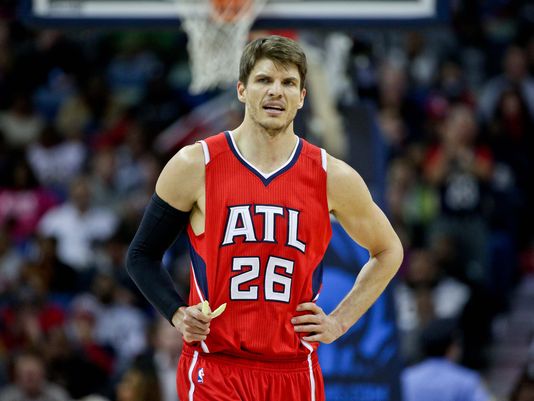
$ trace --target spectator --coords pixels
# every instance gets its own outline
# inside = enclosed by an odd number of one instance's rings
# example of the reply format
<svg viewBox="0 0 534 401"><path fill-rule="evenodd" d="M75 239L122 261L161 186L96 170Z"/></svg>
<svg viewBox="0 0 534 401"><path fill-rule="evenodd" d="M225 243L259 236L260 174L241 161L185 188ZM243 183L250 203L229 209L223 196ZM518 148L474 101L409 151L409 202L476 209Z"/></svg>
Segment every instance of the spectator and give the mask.
<svg viewBox="0 0 534 401"><path fill-rule="evenodd" d="M436 85L437 94L449 102L454 103L458 102L470 105L471 106L475 104L475 98L467 82L464 71L458 61L454 59L446 59L441 65L439 71L439 76Z"/></svg>
<svg viewBox="0 0 534 401"><path fill-rule="evenodd" d="M25 352L15 357L14 366L14 383L0 392L0 401L69 401L70 398L64 389L56 385L46 381L46 368L43 360L37 353L29 352Z"/></svg>
<svg viewBox="0 0 534 401"><path fill-rule="evenodd" d="M40 116L35 113L29 94L25 93L19 92L14 98L9 109L4 112L0 112L0 129L3 133L7 143L11 148L20 150L37 140L38 137L45 123Z"/></svg>
<svg viewBox="0 0 534 401"><path fill-rule="evenodd" d="M46 336L52 331L64 325L65 319L65 314L63 308L47 299L38 280L34 280L30 277L27 281L27 285L18 287L17 291L8 304L0 309L0 348L8 349L14 352L32 347L35 348L43 346Z"/></svg>
<svg viewBox="0 0 534 401"><path fill-rule="evenodd" d="M58 203L57 197L49 190L38 183L36 178L27 162L23 159L17 159L9 170L7 177L8 178L5 186L0 185L0 225L4 225L8 227L10 236L15 243L20 244L28 240L35 232L38 223L41 218L47 211Z"/></svg>
<svg viewBox="0 0 534 401"><path fill-rule="evenodd" d="M461 270L465 271L464 279L480 285L485 284L488 259L487 245L488 229L484 220L483 210L485 191L492 172L492 155L490 150L486 147L476 145L477 125L472 111L464 106L459 105L452 108L444 123L441 142L428 151L425 169L425 175L428 181L440 191L440 198L441 212L433 228L433 240L437 240L441 236L449 236L454 240L463 258Z"/></svg>
<svg viewBox="0 0 534 401"><path fill-rule="evenodd" d="M123 200L117 188L116 177L116 155L114 150L110 148L103 148L95 152L91 160L90 167L90 184L95 206L100 207L108 207L117 213L121 213L121 203Z"/></svg>
<svg viewBox="0 0 534 401"><path fill-rule="evenodd" d="M412 97L408 83L407 71L407 67L393 58L384 61L380 67L378 94L378 108L380 115L387 115L389 119L396 116L401 119L398 123L402 123L399 132L391 138L386 137L386 140L394 139L398 141L403 140L396 145L408 143L420 138L421 134L421 119L420 108ZM391 133L385 133L391 136ZM399 139L400 133L402 135Z"/></svg>
<svg viewBox="0 0 534 401"><path fill-rule="evenodd" d="M157 58L153 51L144 44L143 36L137 35L133 33L127 33L122 35L122 44L109 64L107 71L107 76L113 95L118 98L121 104L132 105L140 101L144 96L148 83L162 68L161 60Z"/></svg>
<svg viewBox="0 0 534 401"><path fill-rule="evenodd" d="M407 361L412 361L421 355L417 345L413 343L421 329L431 321L436 318L442 319L449 318L459 319L470 296L469 287L453 278L447 276L437 263L431 250L419 249L411 252L404 281L399 283L395 289L395 297L397 308L398 323L401 334L401 342L404 347L404 356Z"/></svg>
<svg viewBox="0 0 534 401"><path fill-rule="evenodd" d="M4 298L7 294L16 288L19 278L23 262L21 257L12 245L12 241L6 229L0 225L0 299Z"/></svg>
<svg viewBox="0 0 534 401"><path fill-rule="evenodd" d="M404 241L404 245L408 247L420 247L425 245L427 241L427 232L429 224L435 219L439 207L435 190L423 181L420 176L417 166L414 162L415 157L410 158L405 157L395 159L390 162L387 178L387 189L386 196L388 209L391 220L395 228L399 228L401 233L406 231L410 240Z"/></svg>
<svg viewBox="0 0 534 401"><path fill-rule="evenodd" d="M68 74L61 68L56 66L50 70L45 81L35 92L33 97L36 107L40 114L48 121L53 121L61 104L71 97L75 89L75 83L72 74Z"/></svg>
<svg viewBox="0 0 534 401"><path fill-rule="evenodd" d="M42 130L39 140L31 144L28 148L26 153L27 159L41 184L54 189L63 195L70 183L81 171L87 155L85 146L76 136L66 139L61 137L54 127L49 125Z"/></svg>
<svg viewBox="0 0 534 401"><path fill-rule="evenodd" d="M116 173L118 190L124 195L127 195L144 187L151 184L155 181L151 176L150 164L154 156L149 151L149 147L148 135L139 122L135 122L128 130L123 145L117 149L117 169Z"/></svg>
<svg viewBox="0 0 534 401"><path fill-rule="evenodd" d="M182 347L182 339L180 333L164 319L160 317L156 321L152 327L151 340L152 346L150 350L137 358L134 365L143 370L154 371L158 378L162 396L161 401L176 401L176 368Z"/></svg>
<svg viewBox="0 0 534 401"><path fill-rule="evenodd" d="M11 178L10 174L12 167L13 161L16 157L16 152L13 152L8 145L1 129L0 130L0 186L6 186L9 182Z"/></svg>
<svg viewBox="0 0 534 401"><path fill-rule="evenodd" d="M58 241L58 257L64 263L71 266L79 272L86 272L94 267L94 248L99 241L104 241L112 235L117 225L117 217L108 210L103 208L93 208L91 204L92 198L87 178L82 176L76 179L71 185L69 199L66 203L51 210L44 216L39 225L39 231L42 235L55 237Z"/></svg>
<svg viewBox="0 0 534 401"><path fill-rule="evenodd" d="M105 275L111 276L117 286L121 298L126 302L144 309L150 305L147 302L133 282L127 272L125 266L125 260L128 247L132 237L125 226L121 224L116 231L105 243L98 252L96 267L98 272Z"/></svg>
<svg viewBox="0 0 534 401"><path fill-rule="evenodd" d="M56 119L56 123L59 130L69 136L73 134L81 133L89 137L103 131L108 129L117 121L121 114L121 108L117 103L111 94L103 76L96 75L80 81L80 93L74 95L64 102L60 108Z"/></svg>
<svg viewBox="0 0 534 401"><path fill-rule="evenodd" d="M101 394L108 391L109 379L112 372L113 356L109 350L94 342L91 331L93 323L93 317L87 313L77 311L66 326L53 331L47 336L44 348L47 361L49 378L64 387L72 397L77 399L84 396L97 393ZM65 328L72 329L71 333L75 331L75 339Z"/></svg>
<svg viewBox="0 0 534 401"><path fill-rule="evenodd" d="M510 397L510 401L530 401L534 400L534 363L530 363L525 369L515 386Z"/></svg>
<svg viewBox="0 0 534 401"><path fill-rule="evenodd" d="M402 377L404 401L453 401L457 400L468 401L489 401L491 398L480 377L475 371L462 367L455 362L461 353L461 349L455 334L455 326L451 320L434 320L424 330L421 337L422 345L426 355L426 359L419 363L404 370Z"/></svg>
<svg viewBox="0 0 534 401"><path fill-rule="evenodd" d="M519 225L518 239L520 247L524 247L529 238L530 233L534 220L529 215L530 206L534 200L534 186L531 173L534 167L534 136L532 135L534 127L534 116L529 113L525 100L517 88L511 88L503 91L496 107L494 115L488 126L488 140L495 155L495 159L499 164L499 174L495 176L494 181L498 186L498 190L509 194L508 199L513 204L505 205L499 204L495 209L495 216L498 220L499 228L507 225L511 226L508 230L511 235L515 237L514 229Z"/></svg>
<svg viewBox="0 0 534 401"><path fill-rule="evenodd" d="M406 34L405 53L408 63L408 70L411 83L417 88L427 88L435 77L437 66L437 51L439 51L436 46L428 46L428 42L427 35L423 35L420 31L413 31Z"/></svg>
<svg viewBox="0 0 534 401"><path fill-rule="evenodd" d="M162 400L156 376L151 373L143 371L139 369L132 368L125 373L117 388L117 401L160 401Z"/></svg>
<svg viewBox="0 0 534 401"><path fill-rule="evenodd" d="M114 370L115 373L122 373L126 369L136 356L145 351L147 345L145 332L147 325L146 318L139 309L131 305L132 300L129 293L125 293L121 287L117 285L112 276L105 274L100 274L95 277L92 290L99 302L99 311L95 325L95 339L100 344L112 347L116 354L116 362Z"/></svg>
<svg viewBox="0 0 534 401"><path fill-rule="evenodd" d="M46 237L38 236L36 243L37 247L36 258L27 262L24 267L22 275L24 279L39 280L39 285L46 293L61 294L73 294L78 288L77 275L73 268L60 261L57 252L57 240L53 237Z"/></svg>
<svg viewBox="0 0 534 401"><path fill-rule="evenodd" d="M504 73L494 78L486 83L480 96L480 113L484 121L490 121L494 113L495 109L502 94L506 90L513 87L518 87L522 95L526 102L528 110L531 116L534 116L534 81L528 72L525 52L522 48L516 45L510 45L506 51L504 58Z"/></svg>

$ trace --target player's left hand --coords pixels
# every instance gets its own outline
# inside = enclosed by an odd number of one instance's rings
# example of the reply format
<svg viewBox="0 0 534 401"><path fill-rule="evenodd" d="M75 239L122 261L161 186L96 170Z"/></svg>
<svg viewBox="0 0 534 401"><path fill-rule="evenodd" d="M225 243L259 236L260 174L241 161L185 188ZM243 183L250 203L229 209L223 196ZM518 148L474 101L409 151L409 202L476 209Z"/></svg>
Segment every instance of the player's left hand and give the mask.
<svg viewBox="0 0 534 401"><path fill-rule="evenodd" d="M307 302L297 306L297 312L310 311L311 313L294 317L290 320L294 327L296 332L310 333L306 336L302 337L303 340L308 341L312 341L326 343L331 343L341 336L344 332L340 323L333 317L325 314L325 312L319 306L312 302Z"/></svg>

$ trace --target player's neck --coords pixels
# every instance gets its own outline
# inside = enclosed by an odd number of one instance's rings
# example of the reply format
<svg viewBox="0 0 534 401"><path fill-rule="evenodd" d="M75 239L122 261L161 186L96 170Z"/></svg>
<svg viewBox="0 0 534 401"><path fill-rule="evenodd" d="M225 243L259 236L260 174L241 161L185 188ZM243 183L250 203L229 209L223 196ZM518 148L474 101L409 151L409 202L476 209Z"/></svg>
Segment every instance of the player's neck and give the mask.
<svg viewBox="0 0 534 401"><path fill-rule="evenodd" d="M290 157L297 143L298 139L293 130L293 123L284 130L276 133L268 132L260 127L250 127L244 123L233 131L233 137L239 151L244 158L262 171L268 173L275 170L284 164Z"/></svg>

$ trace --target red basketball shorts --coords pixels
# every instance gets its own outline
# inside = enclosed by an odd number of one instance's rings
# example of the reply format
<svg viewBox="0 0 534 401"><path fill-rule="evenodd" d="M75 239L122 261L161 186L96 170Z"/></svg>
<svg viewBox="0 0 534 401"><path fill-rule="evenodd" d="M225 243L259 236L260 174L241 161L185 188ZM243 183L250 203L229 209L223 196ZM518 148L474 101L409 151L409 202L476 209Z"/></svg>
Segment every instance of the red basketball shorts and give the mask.
<svg viewBox="0 0 534 401"><path fill-rule="evenodd" d="M178 397L180 401L325 401L323 378L316 354L312 353L308 358L301 361L281 362L272 362L256 361L214 354L201 354L196 351L192 353L184 348L178 365L177 378Z"/></svg>

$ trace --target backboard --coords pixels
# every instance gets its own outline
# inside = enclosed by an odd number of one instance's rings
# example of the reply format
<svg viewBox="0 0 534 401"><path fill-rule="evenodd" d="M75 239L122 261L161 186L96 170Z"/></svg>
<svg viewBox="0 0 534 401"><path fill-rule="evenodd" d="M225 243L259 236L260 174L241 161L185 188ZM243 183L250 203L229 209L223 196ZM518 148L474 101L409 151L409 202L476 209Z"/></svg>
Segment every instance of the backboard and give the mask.
<svg viewBox="0 0 534 401"><path fill-rule="evenodd" d="M254 28L277 28L281 27L298 28L314 28L347 29L362 25L391 23L402 24L412 24L433 22L445 19L448 11L448 0L273 0L269 0L255 24ZM115 24L139 26L175 26L190 9L192 3L178 0L22 0L20 12L23 19L31 23L46 25L102 25Z"/></svg>

